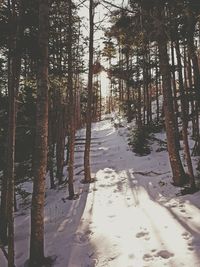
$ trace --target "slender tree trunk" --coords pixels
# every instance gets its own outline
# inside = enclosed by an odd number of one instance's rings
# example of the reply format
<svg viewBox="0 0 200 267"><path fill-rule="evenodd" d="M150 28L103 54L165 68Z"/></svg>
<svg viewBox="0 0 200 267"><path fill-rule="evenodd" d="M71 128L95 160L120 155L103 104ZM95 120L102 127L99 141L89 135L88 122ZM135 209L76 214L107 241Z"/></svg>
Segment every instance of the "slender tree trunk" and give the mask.
<svg viewBox="0 0 200 267"><path fill-rule="evenodd" d="M183 61L184 79L185 95L186 99L189 99L189 92L188 88L189 88L188 84L187 75L187 61L186 50L186 46L184 43L183 50L184 54ZM188 126L189 114L190 100L186 101L186 108L187 120L187 124Z"/></svg>
<svg viewBox="0 0 200 267"><path fill-rule="evenodd" d="M63 183L63 177L64 159L65 140L65 121L64 114L65 106L63 103L63 97L60 89L57 96L57 111L58 109L57 116L57 131L56 138L57 140L56 145L57 143L56 150L56 162L57 168L56 177L58 181L59 185Z"/></svg>
<svg viewBox="0 0 200 267"><path fill-rule="evenodd" d="M179 150L180 150L181 147L180 146L179 134L178 121L178 109L177 94L176 77L175 64L175 60L174 49L173 42L171 42L171 52L172 68L173 68L172 75L172 80L173 96L174 96L173 99L174 110L175 124L176 140L176 144Z"/></svg>
<svg viewBox="0 0 200 267"><path fill-rule="evenodd" d="M6 245L8 241L8 207L7 209L8 201L8 185L7 172L6 174L7 168L7 161L8 155L7 157L8 149L8 145L5 149L4 156L5 160L4 161L4 167L2 180L1 191L1 197L0 216L0 239L3 245ZM10 54L8 51L8 90L9 92L10 82ZM8 130L7 132L6 143L7 145L8 143Z"/></svg>
<svg viewBox="0 0 200 267"><path fill-rule="evenodd" d="M163 82L163 90L164 104L165 122L167 138L167 143L170 163L171 165L173 176L174 185L178 186L183 185L186 181L186 177L181 161L177 145L176 144L175 122L174 117L174 113L172 93L171 84L171 78L169 62L168 54L167 49L167 38L161 26L158 31L159 36L157 41L158 43L160 66ZM163 25L164 11L159 6L156 11L157 18Z"/></svg>
<svg viewBox="0 0 200 267"><path fill-rule="evenodd" d="M101 78L99 82L100 83L99 86L99 121L101 121L102 113L102 91L101 82Z"/></svg>
<svg viewBox="0 0 200 267"><path fill-rule="evenodd" d="M196 114L195 109L195 103L196 101L193 96L191 102L191 106L192 122L192 127L193 131L192 132L192 136L195 137L196 135L197 130L195 129L197 129L195 114ZM187 67L187 76L188 80L189 88L191 92L193 91L192 80L192 72L191 61L189 56L188 54L187 64L188 62Z"/></svg>
<svg viewBox="0 0 200 267"><path fill-rule="evenodd" d="M139 83L140 72L139 69L139 59L138 50L137 52L137 68L136 73L137 71L136 76L137 87L138 93L138 105L137 103L138 107L137 109L138 111L138 116L137 120L138 128L140 129L142 125L142 113L141 115L142 109L142 100L141 91L141 87Z"/></svg>
<svg viewBox="0 0 200 267"><path fill-rule="evenodd" d="M158 82L159 84L158 68L158 64L157 53L157 47L156 50L156 65L155 69L156 81L155 80L156 86L156 109L157 119L157 123L158 123L160 119L159 116L160 111L159 102L159 87Z"/></svg>
<svg viewBox="0 0 200 267"><path fill-rule="evenodd" d="M194 176L192 163L190 153L189 145L188 141L187 126L187 119L186 104L186 100L184 88L182 70L182 66L180 48L178 39L177 41L176 39L175 43L177 59L178 70L179 78L179 87L181 99L181 104L182 124L182 130L184 146L184 152L187 164L189 177L190 177L190 185L193 190L195 187L195 181Z"/></svg>
<svg viewBox="0 0 200 267"><path fill-rule="evenodd" d="M16 9L18 4L13 0L11 4L8 0L8 6L10 10L10 25L11 29L9 43L9 58L10 62L9 64L8 87L8 97L9 101L8 118L8 129L7 150L6 157L7 155L6 170L6 174L8 183L7 204L8 234L8 267L14 267L14 204L15 200L14 187L14 173L15 169L14 165L15 161L15 145L16 123L16 117L17 111L16 100L18 92L19 86L19 81L21 69L21 49L19 44L21 36L22 29L21 25L22 7L21 1L19 1L19 17L17 17L17 13Z"/></svg>
<svg viewBox="0 0 200 267"><path fill-rule="evenodd" d="M130 90L129 79L130 79L129 75L130 77L129 72L130 72L129 67L129 51L126 51L125 57L126 59L126 69L127 75L126 86L127 102L127 122L130 123L132 118L131 109L131 103ZM125 48L128 50L129 50L129 48Z"/></svg>
<svg viewBox="0 0 200 267"><path fill-rule="evenodd" d="M51 189L55 188L54 175L54 156L55 146L54 129L54 111L52 95L50 93L49 96L49 106L48 110L49 112L48 119L49 117L48 126L48 167L50 178L50 187Z"/></svg>
<svg viewBox="0 0 200 267"><path fill-rule="evenodd" d="M91 182L91 176L90 161L90 157L91 137L91 112L92 102L93 82L93 56L94 28L94 5L93 0L90 0L89 13L90 28L89 47L89 64L88 83L88 99L87 103L86 120L86 140L85 144L84 163L84 182L89 183L87 182Z"/></svg>
<svg viewBox="0 0 200 267"><path fill-rule="evenodd" d="M47 156L48 144L47 140L48 132L48 40L49 18L49 0L39 0L39 27L38 46L39 44L38 53L38 62L37 85L37 95L36 128L35 155L34 170L34 180L32 200L31 217L31 228L30 251L30 267L42 267L44 263L44 211L45 189L45 181L47 162Z"/></svg>
<svg viewBox="0 0 200 267"><path fill-rule="evenodd" d="M74 193L74 188L73 184L74 178L74 158L75 138L75 105L73 81L72 60L72 2L73 1L69 0L69 5L68 9L69 15L68 13L69 19L68 17L69 21L68 42L68 81L69 101L69 117L70 121L69 126L69 153L68 172L69 176L68 177L68 183L69 199L73 199L75 194Z"/></svg>
<svg viewBox="0 0 200 267"><path fill-rule="evenodd" d="M14 264L14 223L13 215L14 197L14 172L15 150L15 143L16 121L16 115L17 111L16 104L16 100L18 93L20 73L21 71L21 51L20 42L22 35L22 28L21 19L23 11L21 0L19 0L19 14L17 17L16 6L16 1L12 1L12 3L8 0L9 23L10 29L8 47L9 45L8 54L8 97L9 101L8 114L8 120L7 147L5 153L5 167L2 184L0 215L0 235L1 241L5 244L9 242L9 266L13 266L11 265ZM7 232L8 234L8 240L7 240Z"/></svg>

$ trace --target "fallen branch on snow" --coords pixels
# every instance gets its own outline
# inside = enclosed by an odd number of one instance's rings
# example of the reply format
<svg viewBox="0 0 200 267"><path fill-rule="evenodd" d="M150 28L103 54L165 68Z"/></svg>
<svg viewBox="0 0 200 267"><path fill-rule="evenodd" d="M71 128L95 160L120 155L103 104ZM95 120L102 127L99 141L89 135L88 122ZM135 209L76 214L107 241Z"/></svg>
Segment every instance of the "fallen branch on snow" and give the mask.
<svg viewBox="0 0 200 267"><path fill-rule="evenodd" d="M0 248L2 251L6 259L7 261L8 259L8 253L5 248L1 243L1 240L0 242ZM15 265L12 267L16 267L16 265Z"/></svg>

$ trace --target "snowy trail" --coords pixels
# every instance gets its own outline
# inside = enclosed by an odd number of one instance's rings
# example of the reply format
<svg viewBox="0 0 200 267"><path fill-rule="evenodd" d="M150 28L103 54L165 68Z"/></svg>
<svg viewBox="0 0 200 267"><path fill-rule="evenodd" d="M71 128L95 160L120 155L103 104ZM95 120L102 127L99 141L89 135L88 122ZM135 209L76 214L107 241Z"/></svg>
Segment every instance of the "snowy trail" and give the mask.
<svg viewBox="0 0 200 267"><path fill-rule="evenodd" d="M174 190L172 186L164 188L158 185L162 178L166 178L166 174L156 177L151 175L143 177L138 174L133 174L139 171L153 171L156 173L167 173L169 169L165 153L161 154L152 152L153 157L137 157L128 149L126 141L123 135L123 129L116 131L108 121L105 121L97 124L93 131L93 136L99 141L96 145L92 153L96 157L92 157L92 168L97 180L94 184L91 184L85 209L80 224L76 233L76 237L71 248L71 254L66 267L91 267L95 266L116 267L158 267L167 266L171 267L194 266L200 266L200 216L199 209L194 206L188 199L167 197L167 190Z"/></svg>
<svg viewBox="0 0 200 267"><path fill-rule="evenodd" d="M141 158L132 153L127 145L126 128L115 129L110 121L106 120L101 122L93 124L91 153L92 173L96 178L96 182L89 185L80 183L83 178L83 158L85 129L80 130L77 139L75 158L75 191L80 194L78 200L70 201L65 198L68 194L65 184L53 190L49 188L49 177L47 176L45 207L45 255L55 258L55 267L165 267L200 267L200 193L179 197L175 195L180 190L172 186L167 152L159 149L159 145L155 141L152 145L152 153ZM29 256L30 230L30 212L32 183L28 181L21 185L24 190L30 193L25 202L18 194L18 203L19 209L15 214L15 261L17 267L23 267ZM7 263L0 250L0 267L6 267ZM165 140L165 133L158 133L156 138Z"/></svg>

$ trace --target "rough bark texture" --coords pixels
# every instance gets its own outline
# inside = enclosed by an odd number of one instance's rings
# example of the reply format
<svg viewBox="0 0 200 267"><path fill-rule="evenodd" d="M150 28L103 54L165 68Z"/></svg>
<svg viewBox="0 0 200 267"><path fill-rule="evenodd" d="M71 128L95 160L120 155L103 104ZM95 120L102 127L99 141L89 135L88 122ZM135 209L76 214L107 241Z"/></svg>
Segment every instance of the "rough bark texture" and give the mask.
<svg viewBox="0 0 200 267"><path fill-rule="evenodd" d="M181 161L178 149L176 145L175 121L174 117L173 98L172 96L171 79L169 61L167 50L167 39L164 32L162 27L160 27L158 32L157 42L158 42L159 57L160 63L160 68L162 76L163 84L164 109L165 117L165 122L167 138L167 142L169 157L170 162L173 175L173 180L175 185L183 185L185 182L185 178L186 178L184 170ZM156 14L157 12L157 18L161 25L159 26L163 25L164 12L162 12L162 8L158 8Z"/></svg>
<svg viewBox="0 0 200 267"><path fill-rule="evenodd" d="M44 261L44 211L45 189L45 181L47 162L47 152L48 146L47 142L48 128L48 49L49 7L49 0L39 0L39 32L38 41L39 47L38 54L38 65L37 88L37 102L36 125L35 159L34 164L34 182L32 199L31 216L31 229L30 252L30 266L41 267Z"/></svg>
<svg viewBox="0 0 200 267"><path fill-rule="evenodd" d="M90 30L89 49L89 64L88 83L88 98L87 105L86 124L86 141L85 145L84 162L84 181L86 182L90 182L91 180L90 160L90 156L91 136L91 111L92 101L93 81L93 43L94 27L94 23L93 21L94 17L94 13L93 0L90 0L89 16L90 18Z"/></svg>

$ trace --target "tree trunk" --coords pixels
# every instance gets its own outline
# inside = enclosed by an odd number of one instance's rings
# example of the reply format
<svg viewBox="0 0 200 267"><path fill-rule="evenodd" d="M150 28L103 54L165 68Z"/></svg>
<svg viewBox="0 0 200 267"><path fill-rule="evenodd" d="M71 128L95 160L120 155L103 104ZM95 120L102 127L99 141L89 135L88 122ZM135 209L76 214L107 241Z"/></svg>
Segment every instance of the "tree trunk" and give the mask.
<svg viewBox="0 0 200 267"><path fill-rule="evenodd" d="M73 199L75 194L74 193L74 188L73 184L74 178L74 158L75 138L75 109L74 92L73 81L72 60L72 2L73 1L69 0L69 5L68 9L69 15L68 13L69 19L68 42L68 81L69 101L69 151L68 172L68 183L69 199Z"/></svg>
<svg viewBox="0 0 200 267"><path fill-rule="evenodd" d="M50 177L50 187L51 189L55 188L54 175L54 158L55 144L54 127L54 120L55 118L54 113L54 109L52 96L49 92L49 106L48 110L49 112L48 119L49 117L48 124L48 169Z"/></svg>
<svg viewBox="0 0 200 267"><path fill-rule="evenodd" d="M86 140L85 144L84 161L84 182L89 183L87 182L91 182L91 176L90 161L90 157L91 137L91 112L92 102L93 82L93 45L94 39L93 41L94 35L94 11L93 0L90 0L89 14L90 28L89 47L89 63L88 82L88 98L87 102L86 121Z"/></svg>
<svg viewBox="0 0 200 267"><path fill-rule="evenodd" d="M8 6L10 14L9 22L11 31L9 41L9 60L8 87L8 97L9 101L8 114L8 129L7 148L6 157L7 155L6 168L6 174L8 186L7 201L8 237L8 267L14 267L14 204L15 200L14 193L14 174L15 166L14 168L15 158L15 145L16 123L16 112L17 114L16 99L18 94L20 74L21 72L21 51L20 42L22 31L21 16L22 18L22 4L19 0L19 14L17 17L17 3L13 0L11 4L8 0Z"/></svg>
<svg viewBox="0 0 200 267"><path fill-rule="evenodd" d="M160 66L160 70L162 75L163 85L164 108L165 118L165 122L167 138L167 142L169 157L170 162L173 176L174 185L181 186L186 182L186 177L181 161L177 145L176 144L176 140L175 123L174 114L173 101L171 83L171 76L170 72L169 59L167 49L167 38L161 26L159 29L157 41L158 43L159 56ZM162 25L163 23L164 11L158 7L156 11L157 13L157 18Z"/></svg>
<svg viewBox="0 0 200 267"><path fill-rule="evenodd" d="M126 86L127 102L127 122L130 123L132 119L131 108L131 104L130 89L130 83L129 85L130 76L129 71L130 73L129 66L129 48L126 48L127 50L125 54L126 62L126 69L127 75L126 82Z"/></svg>
<svg viewBox="0 0 200 267"><path fill-rule="evenodd" d="M177 94L176 77L175 64L175 60L174 49L173 42L171 42L171 52L172 68L173 68L172 75L172 82L173 94L174 98L173 96L174 113L175 123L176 140L176 144L179 150L180 150L180 143L179 136L178 119L178 109Z"/></svg>
<svg viewBox="0 0 200 267"><path fill-rule="evenodd" d="M179 88L181 99L181 104L182 124L182 131L184 146L184 152L187 164L189 177L190 179L190 185L193 190L195 187L195 181L194 176L192 163L190 153L189 145L188 141L187 126L187 119L186 104L186 100L184 88L182 70L182 66L180 49L179 40L176 40L175 43L177 59L178 70L179 80Z"/></svg>
<svg viewBox="0 0 200 267"><path fill-rule="evenodd" d="M48 40L49 18L49 0L39 0L39 27L38 46L39 44L37 83L37 95L36 128L35 153L34 170L34 180L32 200L31 217L31 228L30 251L30 267L42 267L44 262L44 211L45 189L45 181L47 162L47 154L48 144L47 140L48 132Z"/></svg>
<svg viewBox="0 0 200 267"><path fill-rule="evenodd" d="M196 120L195 113L196 115L195 106L196 99L193 98L195 97L192 97L191 104L192 123L192 133L193 139L196 135L196 134L198 126L196 124ZM187 64L188 62L187 67L187 77L189 86L189 90L192 92L193 92L192 77L192 70L191 61L189 56L188 54Z"/></svg>
<svg viewBox="0 0 200 267"><path fill-rule="evenodd" d="M156 88L156 113L157 117L156 115L157 123L158 123L160 119L159 115L160 111L159 102L159 82L158 67L158 62L157 51L157 47L156 49L156 65L155 69L156 81L155 79L156 86L155 84Z"/></svg>
<svg viewBox="0 0 200 267"><path fill-rule="evenodd" d="M60 92L61 90L59 89L57 96L57 105L56 103L57 111L57 122L56 147L56 162L57 168L56 177L58 181L59 185L63 183L63 176L64 158L65 140L65 120L64 115L65 107L63 103L62 96L62 92Z"/></svg>

